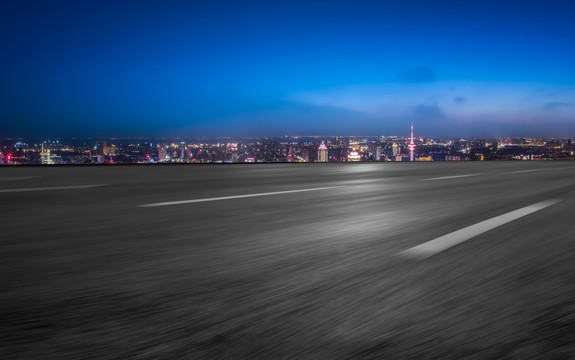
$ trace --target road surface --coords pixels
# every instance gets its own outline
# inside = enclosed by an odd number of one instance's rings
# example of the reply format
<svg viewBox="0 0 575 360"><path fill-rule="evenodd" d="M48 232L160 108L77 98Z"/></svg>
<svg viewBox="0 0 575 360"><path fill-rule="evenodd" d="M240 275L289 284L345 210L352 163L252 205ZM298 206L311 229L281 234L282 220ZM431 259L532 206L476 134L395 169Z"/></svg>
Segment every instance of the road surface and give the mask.
<svg viewBox="0 0 575 360"><path fill-rule="evenodd" d="M0 167L0 260L3 339L0 354L3 359L334 359L511 359L574 358L575 350L575 162L552 161L515 162L364 163L142 166Z"/></svg>

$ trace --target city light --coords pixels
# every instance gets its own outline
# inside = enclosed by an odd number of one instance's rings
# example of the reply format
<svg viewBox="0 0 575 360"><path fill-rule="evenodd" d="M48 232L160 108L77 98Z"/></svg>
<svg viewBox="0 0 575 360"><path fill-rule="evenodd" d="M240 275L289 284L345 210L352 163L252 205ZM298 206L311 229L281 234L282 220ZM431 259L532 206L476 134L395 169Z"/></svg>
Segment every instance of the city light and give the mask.
<svg viewBox="0 0 575 360"><path fill-rule="evenodd" d="M133 139L110 139L102 140L76 139L53 141L42 141L38 147L33 141L2 141L0 151L4 155L0 159L1 165L37 164L51 165L60 164L110 164L149 163L163 164L172 163L261 163L284 162L388 162L417 161L469 161L514 160L528 161L537 160L562 160L575 159L575 139L541 139L519 138L495 139L451 139L431 138L419 135L416 142L412 126L410 136L344 136L322 137L316 136L278 137L227 138L177 139L156 139L152 142L140 142Z"/></svg>

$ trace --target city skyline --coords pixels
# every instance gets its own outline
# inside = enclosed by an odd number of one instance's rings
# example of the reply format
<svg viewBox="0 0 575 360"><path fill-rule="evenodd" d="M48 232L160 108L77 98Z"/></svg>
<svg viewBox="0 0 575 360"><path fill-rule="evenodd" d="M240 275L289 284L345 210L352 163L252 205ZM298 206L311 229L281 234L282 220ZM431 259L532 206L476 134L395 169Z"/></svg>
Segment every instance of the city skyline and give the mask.
<svg viewBox="0 0 575 360"><path fill-rule="evenodd" d="M0 59L0 136L44 137L199 136L270 136L304 134L404 134L407 123L415 122L419 132L430 137L510 137L569 138L575 135L575 30L570 16L575 10L575 4L562 1L440 1L432 2L411 0L393 4L368 1L346 1L318 2L288 1L256 2L223 1L217 2L71 2L47 3L38 1L12 2L1 5L2 34L0 40L5 56Z"/></svg>
<svg viewBox="0 0 575 360"><path fill-rule="evenodd" d="M0 165L35 165L132 164L184 163L191 164L245 163L390 162L516 160L575 160L575 139L540 139L518 138L496 139L447 139L414 137L413 128L409 137L388 136L372 137L296 137L228 138L191 138L121 139L117 138L100 140L88 139L39 140L31 139L0 139Z"/></svg>

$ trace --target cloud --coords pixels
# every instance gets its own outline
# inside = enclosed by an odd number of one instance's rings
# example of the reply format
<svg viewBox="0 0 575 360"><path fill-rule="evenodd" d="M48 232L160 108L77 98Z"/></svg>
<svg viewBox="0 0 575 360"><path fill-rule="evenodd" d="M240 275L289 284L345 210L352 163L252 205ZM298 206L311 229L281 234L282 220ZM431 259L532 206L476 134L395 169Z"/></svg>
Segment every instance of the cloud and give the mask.
<svg viewBox="0 0 575 360"><path fill-rule="evenodd" d="M568 124L575 127L575 86L519 83L458 81L434 81L436 82L415 85L406 83L362 84L292 94L291 102L342 111L351 111L361 115L379 119L382 124L390 124L422 120L431 127L486 126L498 127L507 126L544 126L548 124ZM564 102L547 103L549 98L539 90L542 86L557 94Z"/></svg>
<svg viewBox="0 0 575 360"><path fill-rule="evenodd" d="M413 67L406 70L398 74L397 77L400 81L411 83L427 83L436 81L436 76L435 72L431 69L427 67L423 66L416 66L418 67Z"/></svg>
<svg viewBox="0 0 575 360"><path fill-rule="evenodd" d="M570 107L574 105L570 103L560 102L549 102L551 103L547 103L541 108L544 110L550 111L555 110L561 108Z"/></svg>
<svg viewBox="0 0 575 360"><path fill-rule="evenodd" d="M414 107L413 112L415 116L421 119L430 119L428 120L437 119L441 119L445 118L445 115L437 105L431 105L419 104L418 106Z"/></svg>

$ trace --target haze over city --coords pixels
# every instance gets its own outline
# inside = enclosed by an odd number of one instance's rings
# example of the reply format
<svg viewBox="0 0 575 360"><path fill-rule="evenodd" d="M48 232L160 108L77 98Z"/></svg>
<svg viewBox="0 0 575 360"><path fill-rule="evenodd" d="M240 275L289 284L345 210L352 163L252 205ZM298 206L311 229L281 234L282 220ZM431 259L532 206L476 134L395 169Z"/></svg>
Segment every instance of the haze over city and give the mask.
<svg viewBox="0 0 575 360"><path fill-rule="evenodd" d="M2 136L254 136L299 135L408 135L409 122L414 121L420 137L575 137L575 25L572 21L575 5L572 1L416 1L386 2L364 1L144 1L133 2L111 1L8 1L0 5L0 48L0 112Z"/></svg>

